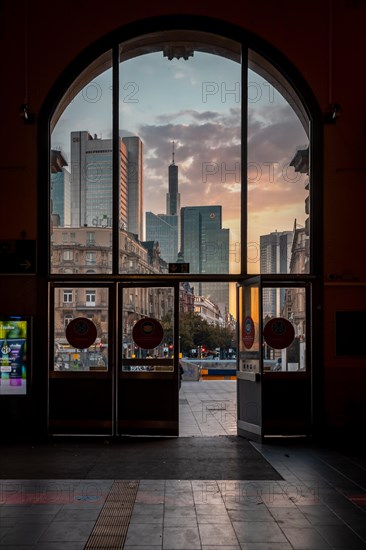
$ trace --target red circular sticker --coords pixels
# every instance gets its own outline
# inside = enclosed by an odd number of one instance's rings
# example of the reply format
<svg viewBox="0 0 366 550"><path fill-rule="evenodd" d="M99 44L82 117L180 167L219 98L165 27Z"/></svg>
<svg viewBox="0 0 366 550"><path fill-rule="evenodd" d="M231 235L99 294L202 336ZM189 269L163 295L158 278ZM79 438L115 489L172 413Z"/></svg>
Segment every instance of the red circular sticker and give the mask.
<svg viewBox="0 0 366 550"><path fill-rule="evenodd" d="M95 325L90 319L82 317L78 317L69 322L66 328L66 338L70 345L77 349L85 349L91 346L95 342L97 335L97 330Z"/></svg>
<svg viewBox="0 0 366 550"><path fill-rule="evenodd" d="M242 328L242 340L244 344L244 345L247 349L251 349L253 345L255 337L255 326L253 320L250 316L246 316L243 323Z"/></svg>
<svg viewBox="0 0 366 550"><path fill-rule="evenodd" d="M162 342L164 333L162 326L158 320L151 318L145 318L140 320L135 324L133 328L132 335L134 341L137 345L143 349L153 349L159 345Z"/></svg>
<svg viewBox="0 0 366 550"><path fill-rule="evenodd" d="M264 338L267 344L271 347L275 349L283 349L287 347L291 344L293 340L295 335L294 328L291 322L284 318L277 317L272 319L268 321L264 328L263 333Z"/></svg>

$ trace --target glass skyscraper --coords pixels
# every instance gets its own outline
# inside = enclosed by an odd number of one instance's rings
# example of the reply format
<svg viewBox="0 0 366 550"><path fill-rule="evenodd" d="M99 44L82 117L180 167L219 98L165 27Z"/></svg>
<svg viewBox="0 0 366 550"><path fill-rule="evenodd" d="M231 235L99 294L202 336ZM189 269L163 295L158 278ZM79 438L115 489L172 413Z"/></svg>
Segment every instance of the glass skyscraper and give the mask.
<svg viewBox="0 0 366 550"><path fill-rule="evenodd" d="M181 212L181 248L185 262L190 263L190 273L203 274L229 274L229 229L222 228L222 207L218 205L213 206L198 206L182 207ZM224 283L215 283L197 282L192 284L195 289L195 294L205 296L218 305L223 315L228 307L229 301L229 294L228 285Z"/></svg>
<svg viewBox="0 0 366 550"><path fill-rule="evenodd" d="M71 205L70 182L70 173L63 167L59 172L51 173L51 187L52 209L52 213L59 216L59 225L69 227L71 224Z"/></svg>
<svg viewBox="0 0 366 550"><path fill-rule="evenodd" d="M161 258L168 263L173 263L177 261L178 247L178 215L170 215L160 214L156 215L151 212L146 212L146 241L157 241L159 244Z"/></svg>
<svg viewBox="0 0 366 550"><path fill-rule="evenodd" d="M112 227L112 140L93 137L86 131L71 132L71 227ZM141 240L143 236L143 182L142 159L142 141L137 137L120 138L120 171L119 175L120 189L120 228L125 229L137 235Z"/></svg>
<svg viewBox="0 0 366 550"><path fill-rule="evenodd" d="M260 273L289 273L289 269L291 257L291 252L294 232L290 231L276 232L260 236ZM280 288L265 288L263 291L263 316L274 317L279 316L284 302L285 290Z"/></svg>

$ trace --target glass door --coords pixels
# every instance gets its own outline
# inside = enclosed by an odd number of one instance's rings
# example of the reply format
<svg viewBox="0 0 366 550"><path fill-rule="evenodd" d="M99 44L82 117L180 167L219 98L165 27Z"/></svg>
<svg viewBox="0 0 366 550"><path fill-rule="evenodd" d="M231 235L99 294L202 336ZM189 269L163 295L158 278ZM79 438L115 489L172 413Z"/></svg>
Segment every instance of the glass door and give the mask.
<svg viewBox="0 0 366 550"><path fill-rule="evenodd" d="M237 371L237 430L239 435L253 439L261 439L263 432L262 409L262 360L261 307L261 285L259 277L254 277L238 285L237 301L238 313L238 348Z"/></svg>
<svg viewBox="0 0 366 550"><path fill-rule="evenodd" d="M253 277L238 285L238 353L237 376L238 408L237 418L238 434L258 441L267 436L307 436L312 434L312 382L311 355L309 329L310 309L310 283L270 282L262 282L260 277Z"/></svg>
<svg viewBox="0 0 366 550"><path fill-rule="evenodd" d="M179 308L177 302L179 295L176 284L165 286L161 284L154 285L134 284L120 284L118 348L117 409L117 431L119 435L130 434L149 435L178 435L179 383L179 357L178 316Z"/></svg>
<svg viewBox="0 0 366 550"><path fill-rule="evenodd" d="M113 366L113 310L112 289L110 285L90 281L82 283L58 283L50 286L50 326L48 416L48 430L51 435L61 435L72 434L79 435L92 434L112 435L114 431Z"/></svg>
<svg viewBox="0 0 366 550"><path fill-rule="evenodd" d="M263 283L262 296L263 354L262 399L263 433L268 436L286 435L297 436L307 436L312 434L312 381L310 325L310 283L298 283L280 282L276 283Z"/></svg>

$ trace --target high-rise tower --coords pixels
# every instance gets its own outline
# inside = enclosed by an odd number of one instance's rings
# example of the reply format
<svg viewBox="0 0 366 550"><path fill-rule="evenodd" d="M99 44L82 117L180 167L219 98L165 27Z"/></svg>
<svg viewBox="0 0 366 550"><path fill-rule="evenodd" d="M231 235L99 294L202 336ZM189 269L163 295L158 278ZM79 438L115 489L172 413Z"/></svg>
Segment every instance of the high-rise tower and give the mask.
<svg viewBox="0 0 366 550"><path fill-rule="evenodd" d="M92 136L86 131L71 132L71 227L95 226L100 227L112 227L113 180L112 175L112 139L101 139L96 136ZM119 162L120 229L125 229L137 235L139 239L143 239L143 175L142 142L138 136L120 138L119 143L120 164Z"/></svg>
<svg viewBox="0 0 366 550"><path fill-rule="evenodd" d="M276 231L269 234L260 236L260 273L290 273L289 269L291 256L291 250L294 232L288 231L278 232ZM263 291L263 317L275 317L280 315L284 303L285 295L285 288L265 288Z"/></svg>
<svg viewBox="0 0 366 550"><path fill-rule="evenodd" d="M184 256L184 260L190 264L190 273L205 274L224 274L229 273L229 229L222 228L222 208L219 204L211 206L198 206L182 207L181 212L181 249ZM196 295L205 296L218 305L223 315L228 306L229 300L229 288L227 283L205 282L192 283Z"/></svg>
<svg viewBox="0 0 366 550"><path fill-rule="evenodd" d="M146 240L153 240L158 241L160 246L161 256L166 262L175 262L180 248L180 195L178 191L178 167L175 162L174 140L172 146L172 162L169 166L168 171L168 192L166 196L166 214L155 214L151 212L146 212Z"/></svg>
<svg viewBox="0 0 366 550"><path fill-rule="evenodd" d="M125 145L127 150L128 166L127 174L128 188L128 231L136 234L139 239L143 241L143 144L141 140L138 136L132 136L130 137L123 137L122 140Z"/></svg>
<svg viewBox="0 0 366 550"><path fill-rule="evenodd" d="M180 194L178 191L178 167L175 163L175 158L174 160L175 152L174 147L175 145L173 140L172 145L172 162L169 166L169 170L168 172L169 176L168 185L168 191L166 199L166 215L180 215Z"/></svg>

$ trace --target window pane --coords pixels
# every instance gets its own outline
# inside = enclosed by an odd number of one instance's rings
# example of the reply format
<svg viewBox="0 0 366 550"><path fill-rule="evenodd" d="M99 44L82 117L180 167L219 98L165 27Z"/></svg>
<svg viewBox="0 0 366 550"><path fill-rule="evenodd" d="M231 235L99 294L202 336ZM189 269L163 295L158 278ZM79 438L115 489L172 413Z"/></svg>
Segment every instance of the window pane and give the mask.
<svg viewBox="0 0 366 550"><path fill-rule="evenodd" d="M54 370L67 372L80 371L101 371L108 370L108 289L101 287L94 290L78 287L71 289L55 288L54 295ZM97 335L95 342L87 349L78 349L73 347L66 338L66 329L71 320L80 317L89 318L96 325Z"/></svg>
<svg viewBox="0 0 366 550"><path fill-rule="evenodd" d="M306 291L305 287L292 287L288 288L278 287L268 287L263 289L263 327L274 318L281 318L289 320L294 330L294 337L291 343L282 349L276 349L267 343L264 337L263 346L263 356L264 372L271 371L279 372L288 371L298 371L302 372L306 371Z"/></svg>
<svg viewBox="0 0 366 550"><path fill-rule="evenodd" d="M239 365L239 371L253 373L260 373L260 339L259 330L260 326L259 311L260 288L258 282L251 285L239 287Z"/></svg>
<svg viewBox="0 0 366 550"><path fill-rule="evenodd" d="M170 287L138 287L123 289L123 301L122 306L123 310L122 333L122 370L136 372L152 372L173 371L174 343L174 289ZM145 335L143 325L140 331L136 329L142 321L148 322ZM156 341L153 335L157 335Z"/></svg>
<svg viewBox="0 0 366 550"><path fill-rule="evenodd" d="M128 230L137 235L140 241L148 241L150 247L159 242L160 260L148 268L160 272L167 271L166 263L173 263L179 260L189 263L189 273L234 273L240 271L240 156L241 66L239 62L203 51L194 51L194 43L182 43L187 60L179 56L181 52L171 52L171 60L166 50L150 53L123 61L120 66L120 125L121 145L132 168L133 182L128 175Z"/></svg>
<svg viewBox="0 0 366 550"><path fill-rule="evenodd" d="M111 247L112 215L112 89L111 55L110 51L97 60L83 72L70 88L57 107L52 121L50 182L51 186L51 273L65 273L67 268L69 273L86 273L86 267L92 263L96 265L96 273L110 273L112 268ZM62 251L69 248L67 257Z"/></svg>
<svg viewBox="0 0 366 550"><path fill-rule="evenodd" d="M282 76L262 58L250 51L248 78L248 256L247 260L249 273L309 273L309 121L299 99Z"/></svg>
<svg viewBox="0 0 366 550"><path fill-rule="evenodd" d="M230 41L220 44L220 38L204 33L189 33L183 30L178 36L164 33L141 38L135 46L133 42L121 45L120 64L120 184L121 188L120 211L120 273L168 273L168 263L189 264L189 274L216 274L239 273L240 269L241 125L241 53L239 45ZM229 284L203 283L192 283L196 295L206 297L218 306L223 316L229 304Z"/></svg>

